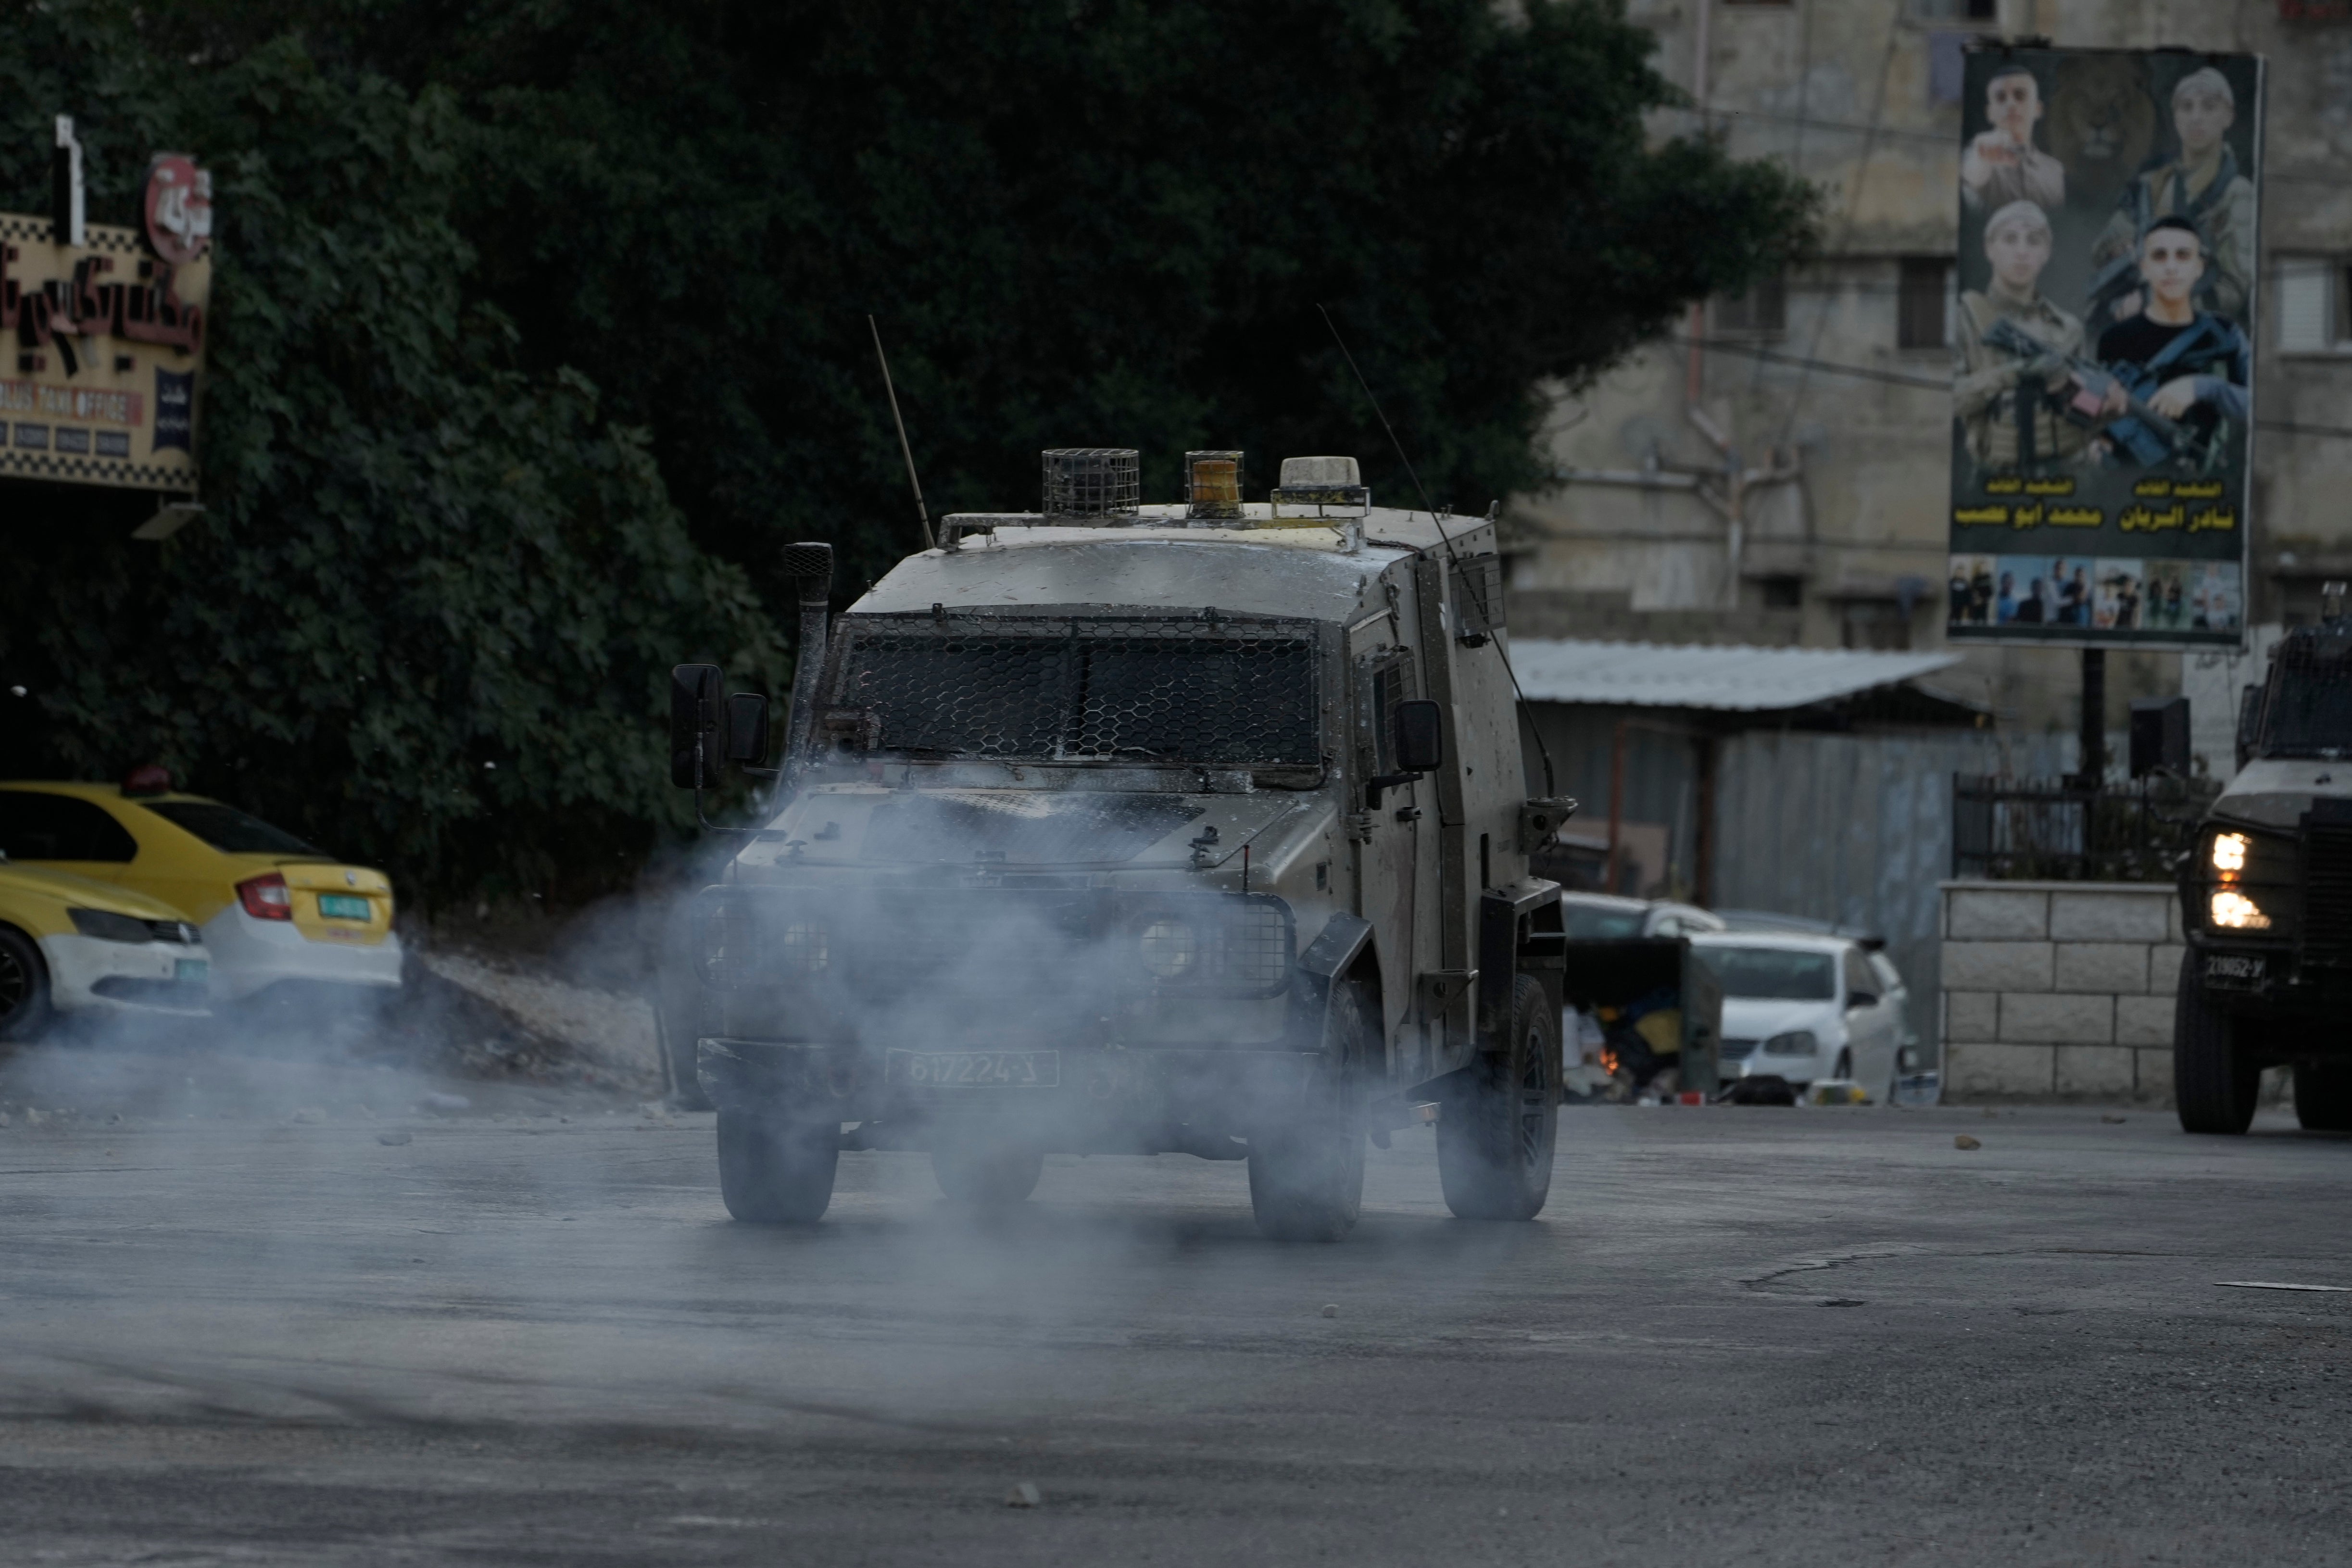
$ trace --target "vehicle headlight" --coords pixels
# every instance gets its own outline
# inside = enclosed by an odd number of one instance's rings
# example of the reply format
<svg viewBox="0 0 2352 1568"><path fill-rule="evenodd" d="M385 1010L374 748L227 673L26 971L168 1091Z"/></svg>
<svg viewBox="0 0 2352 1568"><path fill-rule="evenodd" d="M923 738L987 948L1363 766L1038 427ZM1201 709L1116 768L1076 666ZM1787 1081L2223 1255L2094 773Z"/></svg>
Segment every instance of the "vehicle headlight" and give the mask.
<svg viewBox="0 0 2352 1568"><path fill-rule="evenodd" d="M803 975L822 973L828 968L830 960L829 932L821 922L799 918L785 925L781 934L778 949L781 966L786 972Z"/></svg>
<svg viewBox="0 0 2352 1568"><path fill-rule="evenodd" d="M2242 930L2261 930L2269 928L2273 923L2271 917L2253 900L2232 889L2226 888L2211 894L2209 907L2210 922L2216 926Z"/></svg>
<svg viewBox="0 0 2352 1568"><path fill-rule="evenodd" d="M1766 1040L1761 1048L1763 1054L1788 1057L1809 1056L1817 1053L1819 1048L1816 1037L1811 1030L1792 1030L1775 1035Z"/></svg>
<svg viewBox="0 0 2352 1568"><path fill-rule="evenodd" d="M1142 930L1139 941L1141 961L1148 971L1160 979L1180 977L1192 968L1200 955L1196 934L1191 925L1170 916L1153 920Z"/></svg>
<svg viewBox="0 0 2352 1568"><path fill-rule="evenodd" d="M113 913L69 906L68 914L77 931L86 936L120 943L144 944L152 940L153 932L146 920Z"/></svg>
<svg viewBox="0 0 2352 1568"><path fill-rule="evenodd" d="M2210 852L2210 863L2215 870L2227 873L2242 873L2245 869L2250 844L2245 834L2226 832L2215 836Z"/></svg>

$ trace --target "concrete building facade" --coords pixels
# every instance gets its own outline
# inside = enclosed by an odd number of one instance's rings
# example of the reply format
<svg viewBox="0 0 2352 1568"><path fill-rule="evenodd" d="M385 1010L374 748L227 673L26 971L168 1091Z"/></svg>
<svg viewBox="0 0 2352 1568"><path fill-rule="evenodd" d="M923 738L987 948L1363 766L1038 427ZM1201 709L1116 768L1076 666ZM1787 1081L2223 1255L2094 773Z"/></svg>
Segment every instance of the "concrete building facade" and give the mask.
<svg viewBox="0 0 2352 1568"><path fill-rule="evenodd" d="M1514 629L1537 636L1923 650L1943 646L1952 301L1963 51L1979 40L2039 38L2058 46L2262 53L2270 62L2261 272L2250 623L2292 624L2315 614L2321 581L2352 572L2352 185L2339 172L2352 151L2352 4L2326 0L1631 0L1629 15L1659 37L1658 68L1689 92L1696 107L1658 116L1660 135L1706 126L1740 156L1780 161L1822 188L1823 247L1816 261L1740 298L1717 298L1589 388L1562 388L1545 437L1557 482L1510 507ZM1938 683L1990 708L2003 729L2074 730L2079 663L2071 651L1971 649ZM2244 670L2184 671L2178 654L2111 653L2108 728L2120 727L2129 698L2192 689L2202 708ZM2227 715L2199 712L2200 749L2225 774Z"/></svg>

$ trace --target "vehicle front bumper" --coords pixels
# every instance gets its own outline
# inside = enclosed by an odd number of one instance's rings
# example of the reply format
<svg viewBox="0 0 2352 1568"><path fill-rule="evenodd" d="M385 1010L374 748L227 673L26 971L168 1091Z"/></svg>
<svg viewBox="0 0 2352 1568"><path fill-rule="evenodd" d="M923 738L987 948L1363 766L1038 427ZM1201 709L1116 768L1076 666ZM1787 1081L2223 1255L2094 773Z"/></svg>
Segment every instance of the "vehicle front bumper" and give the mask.
<svg viewBox="0 0 2352 1568"><path fill-rule="evenodd" d="M123 943L74 934L42 936L39 944L49 977L51 1005L61 1013L205 1015L212 997L214 978L206 948L165 942ZM184 979L183 963L205 966L203 972Z"/></svg>
<svg viewBox="0 0 2352 1568"><path fill-rule="evenodd" d="M257 920L233 901L200 928L215 962L216 993L227 999L244 998L279 982L292 981L392 988L401 985L402 950L398 936L388 933L379 944L347 944L310 940L290 921Z"/></svg>
<svg viewBox="0 0 2352 1568"><path fill-rule="evenodd" d="M1834 1066L1835 1051L1825 1050L1801 1056L1764 1055L1759 1048L1737 1060L1717 1060L1718 1080L1726 1084L1739 1079L1778 1077L1793 1086L1800 1089L1818 1079L1827 1080Z"/></svg>
<svg viewBox="0 0 2352 1568"><path fill-rule="evenodd" d="M2190 933L2181 978L2200 977L2206 1000L2235 1015L2324 1021L2336 1025L2352 1013L2352 969L2304 965L2291 944L2218 941L2203 933ZM2337 1028L2316 1034L2309 1043L2326 1051L2330 1048L2352 1055L2352 1039Z"/></svg>
<svg viewBox="0 0 2352 1568"><path fill-rule="evenodd" d="M1056 1082L1051 1087L1006 1085L921 1089L888 1080L889 1051L856 1045L704 1037L698 1041L698 1077L706 1094L719 1110L797 1116L818 1121L873 1123L919 1145L925 1130L982 1119L1058 1152L1223 1152L1217 1141L1290 1120L1320 1080L1322 1055L1286 1050L1130 1048L1042 1044L1016 1048L1056 1052ZM941 1046L941 1051L996 1050L984 1046Z"/></svg>

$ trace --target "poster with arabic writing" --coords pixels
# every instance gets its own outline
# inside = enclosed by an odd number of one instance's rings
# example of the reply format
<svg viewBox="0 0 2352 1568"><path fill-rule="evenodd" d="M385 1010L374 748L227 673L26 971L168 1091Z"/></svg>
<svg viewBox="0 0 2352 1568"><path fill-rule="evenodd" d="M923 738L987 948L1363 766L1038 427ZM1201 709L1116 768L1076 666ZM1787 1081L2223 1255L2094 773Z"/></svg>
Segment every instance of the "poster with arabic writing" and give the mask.
<svg viewBox="0 0 2352 1568"><path fill-rule="evenodd" d="M1992 47L1967 56L1964 82L1954 349L1948 633L1955 641L2174 647L2239 645L2244 634L2264 67L2259 57Z"/></svg>

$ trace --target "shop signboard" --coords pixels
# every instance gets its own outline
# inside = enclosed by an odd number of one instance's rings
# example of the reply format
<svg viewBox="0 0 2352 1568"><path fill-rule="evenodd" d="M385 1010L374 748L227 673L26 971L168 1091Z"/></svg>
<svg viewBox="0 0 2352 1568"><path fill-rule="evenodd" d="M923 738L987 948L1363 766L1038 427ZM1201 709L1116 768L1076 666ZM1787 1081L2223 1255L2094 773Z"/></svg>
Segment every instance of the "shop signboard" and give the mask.
<svg viewBox="0 0 2352 1568"><path fill-rule="evenodd" d="M1948 633L1955 642L2184 648L2240 645L2245 621L2264 67L2258 56L1993 47L1965 59L1950 497Z"/></svg>
<svg viewBox="0 0 2352 1568"><path fill-rule="evenodd" d="M185 155L165 153L151 160L142 190L142 224L137 228L79 223L78 156L71 199L53 217L0 213L0 476L188 494L198 488L195 437L212 270L210 176Z"/></svg>

